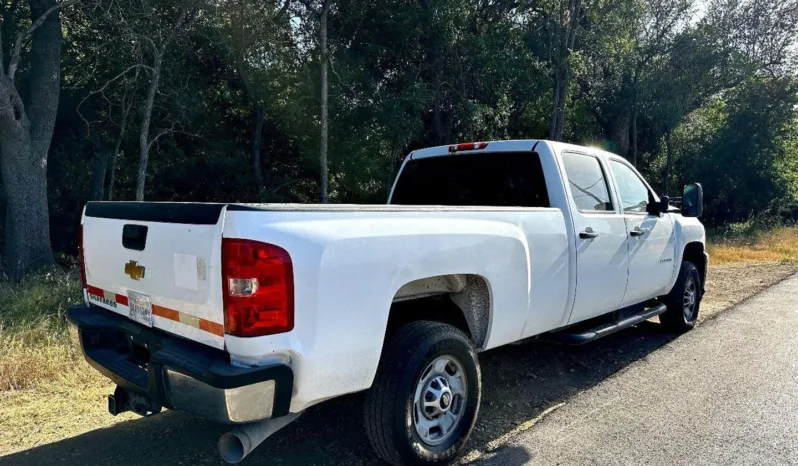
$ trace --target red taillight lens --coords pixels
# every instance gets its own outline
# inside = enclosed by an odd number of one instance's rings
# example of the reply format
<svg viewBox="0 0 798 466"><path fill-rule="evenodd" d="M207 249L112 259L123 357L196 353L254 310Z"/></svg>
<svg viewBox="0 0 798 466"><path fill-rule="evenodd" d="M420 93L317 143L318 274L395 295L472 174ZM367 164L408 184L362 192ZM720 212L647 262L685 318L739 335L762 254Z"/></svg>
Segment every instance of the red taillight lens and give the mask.
<svg viewBox="0 0 798 466"><path fill-rule="evenodd" d="M453 152L469 150L477 150L484 149L488 146L488 142L474 142L470 143L463 143L449 146L449 152Z"/></svg>
<svg viewBox="0 0 798 466"><path fill-rule="evenodd" d="M223 239L222 248L222 259L223 267L222 276L224 293L225 333L232 335L246 337L259 336L286 332L292 330L294 325L294 300L293 269L290 255L283 249L274 245L245 239Z"/></svg>
<svg viewBox="0 0 798 466"><path fill-rule="evenodd" d="M85 262L84 243L83 225L80 226L79 233L79 262L81 277L83 288L86 288L87 285L86 268Z"/></svg>

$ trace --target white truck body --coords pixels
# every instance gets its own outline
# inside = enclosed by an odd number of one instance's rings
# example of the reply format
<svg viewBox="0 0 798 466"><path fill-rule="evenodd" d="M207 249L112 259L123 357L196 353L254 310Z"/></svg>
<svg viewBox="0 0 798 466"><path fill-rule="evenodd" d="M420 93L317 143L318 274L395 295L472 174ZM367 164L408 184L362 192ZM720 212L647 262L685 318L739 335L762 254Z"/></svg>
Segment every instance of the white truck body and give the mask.
<svg viewBox="0 0 798 466"><path fill-rule="evenodd" d="M475 347L486 350L558 329L668 294L674 285L684 254L704 254L705 230L697 220L674 213L651 215L623 202L618 176L640 175L621 157L595 149L545 141L494 141L469 151L447 146L414 151L405 159L388 205L255 205L225 204L207 208L219 214L215 221L184 223L147 218L111 218L112 207L89 207L82 221L88 304L127 316L129 291L149 295L154 309L153 328L227 352L233 366L258 367L278 363L288 365L294 374L289 411L296 413L326 399L370 388L378 368L392 311L398 303L435 295L448 295L462 312ZM510 153L539 158L549 205L544 207L436 206L392 205L408 165L425 159L459 157L470 154L498 159ZM289 332L253 337L237 337L225 333L221 251L223 238L250 239L279 246L289 253L293 265L294 325ZM577 157L580 164L597 162L606 180L607 210L579 210L584 196L596 197L592 185L580 186L568 173L565 157ZM119 239L124 225L131 223L148 227L146 247L142 250L127 249ZM132 261L147 268L144 277L134 281L124 266ZM160 316L158 309L174 310L180 315ZM652 199L660 200L646 183ZM579 233L598 236L583 239Z"/></svg>

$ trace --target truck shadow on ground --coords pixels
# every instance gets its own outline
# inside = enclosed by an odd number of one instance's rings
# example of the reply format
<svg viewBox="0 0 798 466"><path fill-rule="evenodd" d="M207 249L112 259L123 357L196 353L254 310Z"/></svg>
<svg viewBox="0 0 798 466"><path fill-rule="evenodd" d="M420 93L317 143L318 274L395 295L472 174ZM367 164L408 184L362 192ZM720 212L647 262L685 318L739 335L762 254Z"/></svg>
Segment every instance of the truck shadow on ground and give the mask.
<svg viewBox="0 0 798 466"><path fill-rule="evenodd" d="M500 348L480 355L483 379L483 403L478 423L468 446L469 450L482 450L490 442L513 430L517 426L537 416L549 407L567 400L578 393L593 386L668 343L673 337L667 334L656 323L646 322L637 327L584 346L572 347L534 341ZM218 437L229 429L183 414L168 411L156 416L122 423L0 458L0 463L9 465L58 464L170 465L223 464L215 450ZM241 464L272 464L359 465L380 464L369 448L362 424L362 395L352 395L325 403L308 411L298 420L270 438Z"/></svg>

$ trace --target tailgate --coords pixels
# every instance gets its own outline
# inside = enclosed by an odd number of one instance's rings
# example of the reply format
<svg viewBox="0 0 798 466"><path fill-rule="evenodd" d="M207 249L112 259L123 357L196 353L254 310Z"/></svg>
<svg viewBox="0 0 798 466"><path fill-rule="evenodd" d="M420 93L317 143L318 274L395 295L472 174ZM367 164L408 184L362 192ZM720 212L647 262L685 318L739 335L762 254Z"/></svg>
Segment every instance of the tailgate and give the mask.
<svg viewBox="0 0 798 466"><path fill-rule="evenodd" d="M224 348L224 326L221 278L221 243L225 204L152 203L138 202L90 202L86 208L83 223L83 240L88 299L90 303L110 310L130 318L137 316L146 325L221 349ZM151 316L146 312L151 308Z"/></svg>

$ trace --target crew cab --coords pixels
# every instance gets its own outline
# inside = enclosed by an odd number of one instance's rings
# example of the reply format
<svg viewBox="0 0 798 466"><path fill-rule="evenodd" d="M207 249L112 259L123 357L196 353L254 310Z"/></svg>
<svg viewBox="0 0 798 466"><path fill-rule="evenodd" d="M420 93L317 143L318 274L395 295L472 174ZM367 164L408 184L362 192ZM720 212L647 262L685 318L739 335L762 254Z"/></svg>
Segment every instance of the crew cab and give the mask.
<svg viewBox="0 0 798 466"><path fill-rule="evenodd" d="M150 416L165 407L240 426L219 443L223 458L238 462L269 434L315 404L352 392L365 391L365 425L376 454L391 464L446 463L461 451L476 421L480 400L481 380L477 353L531 337L551 338L579 345L657 316L667 329L683 333L695 325L706 278L705 230L696 218L702 214L703 192L698 183L686 186L680 209L656 194L635 168L622 157L596 149L548 141L522 140L458 144L414 151L405 158L386 205L209 204L90 202L82 218L82 266L86 303L68 311L87 361L119 386L108 401L111 414L130 410Z"/></svg>

